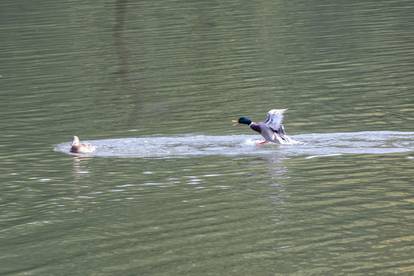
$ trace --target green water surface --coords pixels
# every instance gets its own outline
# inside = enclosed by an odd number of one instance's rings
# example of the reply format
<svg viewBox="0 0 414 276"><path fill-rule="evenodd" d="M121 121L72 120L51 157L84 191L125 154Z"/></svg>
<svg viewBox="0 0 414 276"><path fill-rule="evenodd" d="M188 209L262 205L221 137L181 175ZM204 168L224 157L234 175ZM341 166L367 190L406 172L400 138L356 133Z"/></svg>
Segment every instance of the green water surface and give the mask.
<svg viewBox="0 0 414 276"><path fill-rule="evenodd" d="M101 1L1 0L0 8L0 275L349 275L414 274L414 153L345 155L309 159L302 157L281 158L276 154L269 156L219 156L147 159L143 158L80 158L53 151L56 144L69 141L74 134L86 139L122 138L148 136L250 134L249 129L231 127L231 120L244 114L260 121L271 108L289 108L285 123L289 134L331 133L365 131L413 131L414 91L414 2L401 0L331 1L320 0L260 1L105 0Z"/></svg>

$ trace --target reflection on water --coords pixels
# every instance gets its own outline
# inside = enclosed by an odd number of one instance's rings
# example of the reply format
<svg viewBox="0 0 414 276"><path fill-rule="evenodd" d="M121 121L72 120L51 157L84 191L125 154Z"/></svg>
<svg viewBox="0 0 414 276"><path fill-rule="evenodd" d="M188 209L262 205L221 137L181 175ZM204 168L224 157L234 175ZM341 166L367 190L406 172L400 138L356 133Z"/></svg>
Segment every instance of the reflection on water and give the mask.
<svg viewBox="0 0 414 276"><path fill-rule="evenodd" d="M120 63L119 65L120 69L119 73L121 74L123 82L127 81L128 71L128 52L123 34L124 29L125 25L125 20L127 5L127 0L117 0L115 6L115 25L113 29L113 34L115 45Z"/></svg>
<svg viewBox="0 0 414 276"><path fill-rule="evenodd" d="M89 174L89 169L88 171L87 166L88 158L74 156L73 159L73 172L75 177L81 177L81 176Z"/></svg>
<svg viewBox="0 0 414 276"><path fill-rule="evenodd" d="M0 1L0 130L0 274L9 275L102 275L244 275L311 274L320 275L413 273L413 153L412 114L414 110L412 66L414 53L412 1L399 0L361 1L262 1L258 2L222 1L115 1L42 1ZM290 108L285 120L288 133L304 143L300 145L256 147L248 131L230 127L230 120L245 115L259 121L271 108ZM67 156L68 143L61 143L74 135L87 138L99 146L95 156Z"/></svg>

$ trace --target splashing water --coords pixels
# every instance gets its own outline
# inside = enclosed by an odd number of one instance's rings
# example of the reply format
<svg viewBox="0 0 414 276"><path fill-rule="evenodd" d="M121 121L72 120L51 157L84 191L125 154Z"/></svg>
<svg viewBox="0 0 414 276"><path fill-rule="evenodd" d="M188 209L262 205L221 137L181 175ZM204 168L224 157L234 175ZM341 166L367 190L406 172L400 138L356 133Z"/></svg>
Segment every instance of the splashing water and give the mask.
<svg viewBox="0 0 414 276"><path fill-rule="evenodd" d="M306 134L290 136L300 142L287 145L268 144L258 146L259 136L249 135L210 136L204 135L189 135L165 137L157 137L124 138L84 141L95 146L97 151L84 156L101 157L124 157L147 158L187 157L217 155L222 156L263 155L277 155L281 157L302 156L309 158L347 154L382 154L414 151L414 132L401 132L377 131L375 132L352 132L346 133ZM69 154L70 143L62 143L55 146L56 151Z"/></svg>

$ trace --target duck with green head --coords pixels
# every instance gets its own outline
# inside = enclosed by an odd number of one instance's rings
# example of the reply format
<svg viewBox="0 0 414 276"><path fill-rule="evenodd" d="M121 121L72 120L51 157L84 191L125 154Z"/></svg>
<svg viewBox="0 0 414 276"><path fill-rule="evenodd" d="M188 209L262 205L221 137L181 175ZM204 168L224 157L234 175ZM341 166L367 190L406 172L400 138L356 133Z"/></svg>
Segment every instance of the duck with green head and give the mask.
<svg viewBox="0 0 414 276"><path fill-rule="evenodd" d="M266 117L264 121L256 123L251 120L250 118L246 117L241 117L236 121L232 121L238 124L244 124L249 126L253 130L259 133L263 136L264 140L258 143L263 144L270 142L280 144L289 144L294 143L294 140L287 135L285 131L284 127L282 123L283 119L283 114L288 109L273 109L268 112Z"/></svg>

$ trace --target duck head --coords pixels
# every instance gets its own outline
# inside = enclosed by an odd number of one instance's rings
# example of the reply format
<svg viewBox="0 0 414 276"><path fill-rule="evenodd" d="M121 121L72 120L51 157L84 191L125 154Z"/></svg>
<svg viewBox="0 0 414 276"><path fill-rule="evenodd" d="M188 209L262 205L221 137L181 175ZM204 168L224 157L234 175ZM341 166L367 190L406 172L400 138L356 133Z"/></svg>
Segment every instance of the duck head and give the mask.
<svg viewBox="0 0 414 276"><path fill-rule="evenodd" d="M78 136L73 136L72 145L73 146L79 146L80 145L80 141Z"/></svg>
<svg viewBox="0 0 414 276"><path fill-rule="evenodd" d="M251 119L250 119L247 117L241 117L236 121L237 120L233 120L233 123L236 123L233 125L243 124L250 125L252 123Z"/></svg>

